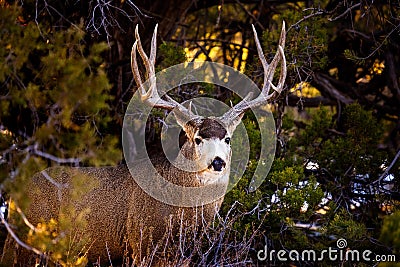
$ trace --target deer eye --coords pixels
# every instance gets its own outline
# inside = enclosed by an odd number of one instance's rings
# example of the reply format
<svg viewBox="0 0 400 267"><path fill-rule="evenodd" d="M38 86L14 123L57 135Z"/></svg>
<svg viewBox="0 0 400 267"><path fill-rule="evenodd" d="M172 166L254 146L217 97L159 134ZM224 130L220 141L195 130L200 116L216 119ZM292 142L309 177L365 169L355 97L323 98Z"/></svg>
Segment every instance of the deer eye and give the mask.
<svg viewBox="0 0 400 267"><path fill-rule="evenodd" d="M200 145L202 141L200 138L195 138L195 143L198 145Z"/></svg>
<svg viewBox="0 0 400 267"><path fill-rule="evenodd" d="M231 139L232 138L228 137L226 139L225 137L225 142L226 144L230 144Z"/></svg>

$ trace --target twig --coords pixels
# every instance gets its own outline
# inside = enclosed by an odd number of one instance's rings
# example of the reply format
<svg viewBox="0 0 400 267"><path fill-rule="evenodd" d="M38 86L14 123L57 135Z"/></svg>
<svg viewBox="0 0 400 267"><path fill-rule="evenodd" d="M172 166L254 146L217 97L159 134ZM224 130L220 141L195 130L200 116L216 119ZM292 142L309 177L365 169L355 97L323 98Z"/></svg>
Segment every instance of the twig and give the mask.
<svg viewBox="0 0 400 267"><path fill-rule="evenodd" d="M46 257L42 252L35 248L27 244L20 240L11 228L11 227L6 221L3 216L3 214L0 214L1 223L4 224L8 232L15 241L22 247L30 251L31 251L40 256L44 256Z"/></svg>
<svg viewBox="0 0 400 267"><path fill-rule="evenodd" d="M365 60L369 58L375 54L386 42L386 41L389 37L390 36L400 27L400 24L395 27L386 35L384 39L370 54L365 57L356 57L357 60Z"/></svg>
<svg viewBox="0 0 400 267"><path fill-rule="evenodd" d="M37 144L33 145L35 146L30 146L26 149L31 150L32 154L48 159L60 164L73 164L76 166L80 163L80 159L78 158L60 158L45 152L41 151L37 149Z"/></svg>
<svg viewBox="0 0 400 267"><path fill-rule="evenodd" d="M218 26L220 22L221 17L224 4L224 0L219 0L221 1L218 7L218 15L216 23L216 26Z"/></svg>
<svg viewBox="0 0 400 267"><path fill-rule="evenodd" d="M343 17L348 13L352 11L353 9L358 7L361 6L361 3L357 3L359 4L356 4L348 8L347 9L346 11L339 15L334 18L329 18L328 20L332 22L333 21L335 21Z"/></svg>
<svg viewBox="0 0 400 267"><path fill-rule="evenodd" d="M299 27L298 26L298 25L307 20L313 17L325 14L328 12L321 10L318 11L305 16L301 19L295 23L290 26L287 31L287 33L293 28Z"/></svg>
<svg viewBox="0 0 400 267"><path fill-rule="evenodd" d="M62 189L68 187L68 184L62 184L57 182L53 179L50 176L45 170L44 170L40 172L50 183L57 187L58 191L58 196L60 203L62 200Z"/></svg>
<svg viewBox="0 0 400 267"><path fill-rule="evenodd" d="M255 23L262 29L263 32L265 29L265 28L253 14L247 10L245 6L238 0L236 0L236 2L242 9L245 13L253 19L254 19Z"/></svg>
<svg viewBox="0 0 400 267"><path fill-rule="evenodd" d="M22 218L24 222L32 231L36 232L37 230L35 226L30 223L28 219L27 219L25 215L19 207L17 205L16 209L18 213L19 213Z"/></svg>
<svg viewBox="0 0 400 267"><path fill-rule="evenodd" d="M75 24L64 16L63 15L63 14L54 7L53 6L48 4L46 0L43 1L45 6L44 9L47 9L50 15L51 13L49 9L51 9L58 15L67 22L73 27L78 30L78 31L83 32L83 31L79 26ZM39 0L37 0L38 3Z"/></svg>
<svg viewBox="0 0 400 267"><path fill-rule="evenodd" d="M109 37L112 37L108 29L115 26L122 30L123 30L119 23L117 18L113 17L114 14L119 13L121 14L129 20L132 21L132 18L141 16L148 17L148 16L142 13L142 12L132 1L128 0L127 3L135 12L135 16L130 15L123 9L115 5L110 4L113 1L103 0L98 0L92 1L90 3L92 7L90 12L92 16L88 20L87 24L86 29L92 28L97 34L100 34L100 29L103 29L109 43ZM96 13L100 14L100 18L97 18Z"/></svg>
<svg viewBox="0 0 400 267"><path fill-rule="evenodd" d="M210 39L212 38L204 38L200 39L196 38L186 38L185 41L190 42L192 42L196 44L196 46L198 46L198 42L202 42L207 43L207 46L210 43L219 43L227 45L232 45L244 49L242 48L250 50L253 49L248 46L242 44L229 41L221 39L216 38ZM175 39L171 39L170 42L179 42L182 40ZM216 47L215 45L214 47Z"/></svg>
<svg viewBox="0 0 400 267"><path fill-rule="evenodd" d="M370 184L374 184L379 183L385 178L386 178L389 172L394 165L396 163L400 156L400 149L395 156L391 163L386 169L382 175L375 181Z"/></svg>
<svg viewBox="0 0 400 267"><path fill-rule="evenodd" d="M108 257L110 264L111 267L113 267L112 260L111 262L111 257L107 242L106 240L105 244Z"/></svg>

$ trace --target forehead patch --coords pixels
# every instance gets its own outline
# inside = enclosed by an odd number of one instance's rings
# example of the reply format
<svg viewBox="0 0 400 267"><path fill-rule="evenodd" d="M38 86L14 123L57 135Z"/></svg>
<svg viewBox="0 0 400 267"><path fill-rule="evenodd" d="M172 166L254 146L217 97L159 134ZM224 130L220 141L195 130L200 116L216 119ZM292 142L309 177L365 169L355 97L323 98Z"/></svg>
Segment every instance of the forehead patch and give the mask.
<svg viewBox="0 0 400 267"><path fill-rule="evenodd" d="M203 138L210 138L214 137L216 138L223 139L226 135L227 132L225 128L217 121L213 119L207 118L205 118L201 123L199 127L199 133L197 134Z"/></svg>

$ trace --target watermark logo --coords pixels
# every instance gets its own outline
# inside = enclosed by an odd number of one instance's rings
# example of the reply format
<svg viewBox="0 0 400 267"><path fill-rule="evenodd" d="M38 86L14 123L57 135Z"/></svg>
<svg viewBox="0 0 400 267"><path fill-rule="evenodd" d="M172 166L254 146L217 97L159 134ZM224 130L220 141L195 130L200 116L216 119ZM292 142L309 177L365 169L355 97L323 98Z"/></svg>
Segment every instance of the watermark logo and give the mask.
<svg viewBox="0 0 400 267"><path fill-rule="evenodd" d="M379 255L370 250L362 250L352 249L348 247L347 240L343 238L341 238L336 241L336 247L329 247L320 251L311 249L301 250L269 250L267 245L261 250L257 251L257 257L259 261L265 261L272 262L276 261L285 262L298 262L302 261L307 262L314 262L327 261L338 262L336 261L345 262L396 262L396 255L391 254L387 255Z"/></svg>
<svg viewBox="0 0 400 267"><path fill-rule="evenodd" d="M145 131L152 108L143 103L137 89L127 108L124 119L122 136L124 156L132 176L140 187L147 193L157 200L170 205L185 207L193 207L214 202L230 191L243 175L249 160L250 148L249 139L243 123L239 124L232 137L231 145L232 153L228 188L221 190L215 190L215 185L206 185L199 187L185 187L169 182L160 175L153 165L146 149L145 140ZM193 62L173 66L158 72L155 76L158 93L161 98L172 90L188 84L197 83L206 83L220 86L234 93L243 98L250 93L255 97L261 92L257 86L250 78L231 67L222 64L210 62ZM258 108L252 109L259 127L261 136L261 147L257 166L249 186L249 192L255 191L265 179L271 167L275 155L276 135L275 123L271 113ZM181 129L176 122L173 116L168 115L163 124L161 139L163 151L171 165L179 152L179 133ZM204 117L218 117L228 111L231 107L211 97L203 96L181 103L197 115ZM142 86L147 92L152 84L148 79ZM137 175L139 172L145 172L149 175Z"/></svg>
<svg viewBox="0 0 400 267"><path fill-rule="evenodd" d="M336 244L337 248L342 249L347 247L347 241L345 239L341 238L337 240Z"/></svg>

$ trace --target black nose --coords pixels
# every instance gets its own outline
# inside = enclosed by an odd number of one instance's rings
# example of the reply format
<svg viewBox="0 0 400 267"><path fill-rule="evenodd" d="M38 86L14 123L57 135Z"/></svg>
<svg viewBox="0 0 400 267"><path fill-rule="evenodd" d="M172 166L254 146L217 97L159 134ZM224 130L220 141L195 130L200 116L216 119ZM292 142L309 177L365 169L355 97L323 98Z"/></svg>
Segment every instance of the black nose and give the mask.
<svg viewBox="0 0 400 267"><path fill-rule="evenodd" d="M211 165L214 169L216 171L221 171L223 167L225 167L226 164L225 161L218 157L217 157L212 161Z"/></svg>

